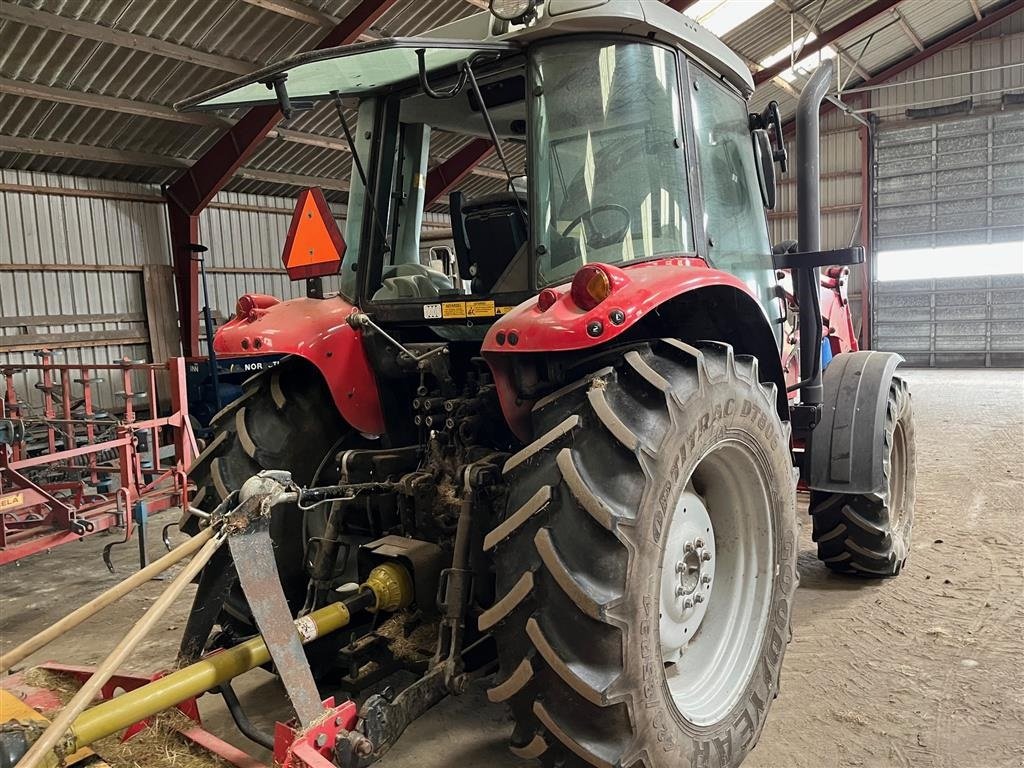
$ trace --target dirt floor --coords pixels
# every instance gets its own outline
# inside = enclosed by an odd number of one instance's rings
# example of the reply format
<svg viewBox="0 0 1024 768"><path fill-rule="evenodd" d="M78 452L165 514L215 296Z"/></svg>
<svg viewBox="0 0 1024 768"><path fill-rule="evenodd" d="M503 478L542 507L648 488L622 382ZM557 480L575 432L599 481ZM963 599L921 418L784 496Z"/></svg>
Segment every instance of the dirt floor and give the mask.
<svg viewBox="0 0 1024 768"><path fill-rule="evenodd" d="M781 690L759 743L744 768L819 768L829 766L944 768L1024 767L1024 374L1020 371L913 371L908 372L917 416L919 456L916 523L910 561L900 578L882 583L855 582L832 576L817 561L805 524L793 640L785 659ZM7 650L118 580L104 569L98 553L109 539L99 537L0 569L0 643ZM487 703L481 687L443 703L411 727L394 751L379 764L385 768L503 768L521 765L504 747L510 726L503 710ZM73 664L95 664L162 589L153 582L81 629L30 658L26 665L54 659ZM187 608L184 600L130 661L130 671L154 671L172 662ZM255 721L266 726L284 712L277 683L258 670L244 677L236 687ZM232 728L218 696L202 700L208 727L239 746L250 747ZM115 551L124 576L133 565L134 546Z"/></svg>

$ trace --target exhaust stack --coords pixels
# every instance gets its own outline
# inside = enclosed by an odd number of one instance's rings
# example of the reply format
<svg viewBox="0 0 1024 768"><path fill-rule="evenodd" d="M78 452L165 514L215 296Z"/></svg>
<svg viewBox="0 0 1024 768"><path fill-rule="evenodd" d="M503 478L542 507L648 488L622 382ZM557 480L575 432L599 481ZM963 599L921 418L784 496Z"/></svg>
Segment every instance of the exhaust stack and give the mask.
<svg viewBox="0 0 1024 768"><path fill-rule="evenodd" d="M801 92L796 115L798 230L799 252L806 253L820 251L820 169L819 109L834 75L834 62L826 59L813 74ZM799 308L800 350L800 373L805 383L801 386L801 404L820 405L823 396L821 366L822 323L818 288L820 280L818 267L804 267L793 270L794 291Z"/></svg>

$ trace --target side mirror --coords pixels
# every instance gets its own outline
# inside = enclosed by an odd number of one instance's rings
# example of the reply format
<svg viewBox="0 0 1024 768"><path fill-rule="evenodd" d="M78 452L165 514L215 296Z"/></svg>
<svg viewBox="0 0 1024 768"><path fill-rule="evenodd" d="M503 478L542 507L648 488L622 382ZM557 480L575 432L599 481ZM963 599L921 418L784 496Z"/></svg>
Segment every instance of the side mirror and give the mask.
<svg viewBox="0 0 1024 768"><path fill-rule="evenodd" d="M761 195L764 207L770 210L774 209L776 204L776 185L775 162L771 140L767 130L758 128L752 131L752 137L754 153L760 187Z"/></svg>

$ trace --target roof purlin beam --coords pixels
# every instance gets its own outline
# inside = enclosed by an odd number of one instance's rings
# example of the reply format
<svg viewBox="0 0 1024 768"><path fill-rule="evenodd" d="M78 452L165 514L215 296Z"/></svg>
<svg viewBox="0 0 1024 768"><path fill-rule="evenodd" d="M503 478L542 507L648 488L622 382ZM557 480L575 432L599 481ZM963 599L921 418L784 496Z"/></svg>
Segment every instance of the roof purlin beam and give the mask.
<svg viewBox="0 0 1024 768"><path fill-rule="evenodd" d="M9 2L0 2L0 20L5 20L71 36L131 49L213 69L225 71L240 75L249 74L257 69L255 64L221 55L209 53L159 39L62 16Z"/></svg>
<svg viewBox="0 0 1024 768"><path fill-rule="evenodd" d="M152 154L104 147L5 135L0 135L0 151L4 151L82 161L168 169L178 169L189 166L189 159L162 154ZM242 179L281 184L288 184L301 187L313 185L336 191L348 191L349 185L345 180L284 173L255 168L242 167L235 176Z"/></svg>
<svg viewBox="0 0 1024 768"><path fill-rule="evenodd" d="M0 77L0 93L8 93L16 96L134 115L142 117L215 128L223 128L231 125L231 120L209 113L189 112L181 112L167 106L100 94L77 91L15 80Z"/></svg>
<svg viewBox="0 0 1024 768"><path fill-rule="evenodd" d="M890 13L894 18L909 41L920 51L924 51L924 45L920 38L902 14L895 8L891 8Z"/></svg>
<svg viewBox="0 0 1024 768"><path fill-rule="evenodd" d="M782 8L799 21L803 27L811 32L816 36L821 34L821 29L817 26L816 22L808 17L795 7L791 0L774 0L775 5ZM852 56L849 51L837 42L832 42L832 46L840 58L845 60L852 70L865 79L871 75L859 64L860 56L856 57ZM801 45L800 53L801 59L803 47Z"/></svg>
<svg viewBox="0 0 1024 768"><path fill-rule="evenodd" d="M830 44L897 5L900 0L877 0L857 13L823 32L804 46L800 54L801 59L819 52ZM754 74L755 85L762 83L791 67L788 56L783 59Z"/></svg>
<svg viewBox="0 0 1024 768"><path fill-rule="evenodd" d="M327 29L332 29L342 23L342 19L303 4L294 0L242 0L251 5L276 14L294 19L312 25ZM363 41L369 41L377 39L374 35L363 32L358 38Z"/></svg>
<svg viewBox="0 0 1024 768"><path fill-rule="evenodd" d="M244 0L247 4L281 15L301 21L305 23L331 29L341 23L341 19L294 0Z"/></svg>

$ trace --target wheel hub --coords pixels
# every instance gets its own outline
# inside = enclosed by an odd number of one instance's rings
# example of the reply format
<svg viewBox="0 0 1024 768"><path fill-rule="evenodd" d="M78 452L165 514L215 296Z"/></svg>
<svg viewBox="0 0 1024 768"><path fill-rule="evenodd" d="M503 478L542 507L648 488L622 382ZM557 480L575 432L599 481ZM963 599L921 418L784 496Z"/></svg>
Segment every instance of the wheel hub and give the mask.
<svg viewBox="0 0 1024 768"><path fill-rule="evenodd" d="M660 633L663 658L667 663L678 660L686 646L699 627L705 615L714 584L715 550L714 532L707 509L701 497L690 489L682 494L672 519L666 544L662 575Z"/></svg>

